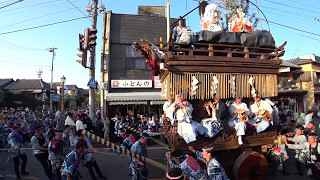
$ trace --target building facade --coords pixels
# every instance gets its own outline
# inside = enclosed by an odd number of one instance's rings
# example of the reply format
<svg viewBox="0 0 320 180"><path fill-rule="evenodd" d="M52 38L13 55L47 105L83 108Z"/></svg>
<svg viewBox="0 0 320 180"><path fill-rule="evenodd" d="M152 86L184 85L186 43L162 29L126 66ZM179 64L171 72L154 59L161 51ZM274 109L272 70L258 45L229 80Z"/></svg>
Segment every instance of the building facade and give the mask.
<svg viewBox="0 0 320 180"><path fill-rule="evenodd" d="M140 42L140 39L144 39L153 40L162 38L166 40L166 18L164 17L165 11L165 7L139 7L139 15L115 14L110 11L104 16L103 39L106 39L102 46L102 60L101 65L102 69L101 74L102 97L101 99L102 111L104 115L113 116L120 111L123 116L126 112L132 115L160 113L162 110L162 104L165 102L161 98L160 92L162 87L159 84L158 77L153 77L152 73L146 65L144 58L132 50L131 45L134 42Z"/></svg>
<svg viewBox="0 0 320 180"><path fill-rule="evenodd" d="M307 95L304 95L305 106L304 110L307 111L312 109L316 106L314 105L320 106L320 57L317 56L313 54L305 56L304 56L289 60L288 59L289 62L300 66L303 73L300 77L300 81L295 84L300 88L307 91Z"/></svg>

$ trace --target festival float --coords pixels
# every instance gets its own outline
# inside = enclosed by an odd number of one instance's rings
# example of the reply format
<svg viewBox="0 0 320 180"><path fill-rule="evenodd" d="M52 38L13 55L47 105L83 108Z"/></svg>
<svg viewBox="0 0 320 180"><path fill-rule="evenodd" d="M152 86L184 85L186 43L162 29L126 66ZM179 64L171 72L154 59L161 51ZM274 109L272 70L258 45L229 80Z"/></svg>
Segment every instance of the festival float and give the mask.
<svg viewBox="0 0 320 180"><path fill-rule="evenodd" d="M246 134L243 138L244 144L239 145L234 130L228 137L219 129L217 134L210 138L200 134L193 141L186 140L180 132L182 128L187 130L189 126L179 128L179 124L168 109L175 101L177 95L181 96L194 106L188 115L192 120L189 124L201 122L205 117L205 110L203 106L207 101L216 97L225 100L227 104L239 94L248 104L256 92L262 98L276 97L278 93L277 75L281 66L281 57L285 53L284 48L286 42L277 47L274 39L270 32L265 30L253 30L252 24L243 12L241 8L237 9L237 13L230 20L228 24L228 30L223 30L221 23L221 12L218 5L201 1L199 7L201 31L196 33L192 32L188 27L178 26L168 24L168 37L167 41L158 40L154 43L144 39L132 45L133 49L139 52L145 59L154 76L159 75L162 86L161 97L167 101L163 108L168 120L164 122L164 131L171 151L178 148L189 154L188 145L193 146L199 150L206 145L214 146L215 151L214 155L226 170L228 175L237 179L265 179L268 169L268 162L265 156L267 149L271 148L277 138L277 129L273 126L268 127L265 131L257 133L254 126L248 125ZM264 117L271 119L273 115L269 114ZM248 121L249 117L245 117L242 121ZM169 10L167 1L168 14L170 14Z"/></svg>

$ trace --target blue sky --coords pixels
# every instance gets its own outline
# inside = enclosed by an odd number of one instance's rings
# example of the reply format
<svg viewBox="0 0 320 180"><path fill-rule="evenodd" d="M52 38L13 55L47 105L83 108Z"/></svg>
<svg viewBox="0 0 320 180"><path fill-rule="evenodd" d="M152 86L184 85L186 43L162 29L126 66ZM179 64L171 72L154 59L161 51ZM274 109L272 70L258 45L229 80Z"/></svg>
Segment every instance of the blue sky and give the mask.
<svg viewBox="0 0 320 180"><path fill-rule="evenodd" d="M0 10L0 78L29 79L36 79L37 75L36 71L40 68L43 72L43 80L50 83L50 69L52 53L49 53L46 49L52 47L56 47L56 58L54 64L54 81L60 81L60 77L64 75L67 79L67 84L76 84L80 87L86 88L89 72L76 62L77 57L78 39L78 34L83 33L84 29L91 26L91 21L88 19L83 19L51 26L13 33L7 34L1 34L22 29L81 17L85 16L75 8L66 0L24 0L24 1ZM319 3L315 0L302 1L296 0L258 0L258 4L269 20L275 22L307 31L320 35L320 22L313 19L320 17ZM281 45L284 41L289 41L285 48L286 54L282 59L287 59L313 53L320 56L319 48L320 36L308 34L283 27L270 23L271 32L276 40L277 45ZM112 9L113 13L130 14L137 14L138 9L138 5L165 6L165 0L100 0L105 6L107 11ZM171 16L176 17L184 15L187 11L196 7L198 3L192 0L170 0L171 6ZM102 23L102 14L100 14L98 20L98 30L96 66L96 79L100 80L100 61L101 45ZM200 31L200 26L198 12L197 10L188 16L187 21L191 29L195 31ZM84 13L87 14L85 10L86 6L90 1L88 0L69 0ZM15 1L16 0L0 0L0 7ZM252 13L257 13L257 9L252 6L249 11ZM264 29L268 29L266 23L262 21ZM259 25L256 29L260 29Z"/></svg>

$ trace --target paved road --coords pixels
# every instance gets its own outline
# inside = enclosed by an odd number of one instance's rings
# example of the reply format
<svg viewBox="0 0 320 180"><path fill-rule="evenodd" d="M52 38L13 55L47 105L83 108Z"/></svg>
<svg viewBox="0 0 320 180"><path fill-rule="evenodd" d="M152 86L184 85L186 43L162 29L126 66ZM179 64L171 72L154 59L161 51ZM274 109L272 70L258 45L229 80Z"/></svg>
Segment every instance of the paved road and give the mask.
<svg viewBox="0 0 320 180"><path fill-rule="evenodd" d="M128 166L129 164L129 157L122 155L118 155L110 153L106 153L102 154L97 154L95 155L98 160L99 165L103 174L110 180L128 180L129 178L130 170ZM23 179L28 180L43 180L47 179L47 178L42 167L32 154L30 150L27 150L28 163L27 164L27 171L30 172L30 175L23 178ZM0 174L5 176L5 180L14 180L16 176L13 169L13 163L11 162L7 163L8 153L0 152ZM154 158L158 161L162 161L162 163L165 163L164 154L166 150L163 148L152 148L148 150L150 156ZM149 178L155 178L164 177L165 173L163 170L156 168L152 166L148 166L149 174ZM83 177L82 180L89 180L91 179L87 169L83 167L80 167L80 171ZM99 151L103 152L106 150L98 148Z"/></svg>
<svg viewBox="0 0 320 180"><path fill-rule="evenodd" d="M130 169L128 167L129 162L129 158L123 155L118 156L115 154L106 153L102 154L98 154L94 155L98 158L98 163L104 175L110 180L129 180ZM24 179L29 180L43 180L47 179L41 166L39 162L35 159L30 150L26 152L28 157L27 169L30 173L30 176L24 177ZM276 172L276 177L271 176L271 171L268 176L266 180L307 180L311 178L305 177L298 177L293 175L296 171L293 160L289 159L286 163L287 167L287 172L292 174L288 176L283 176L280 172ZM0 152L0 174L5 175L7 180L11 180L15 179L15 175L13 169L13 163L7 163L8 153ZM166 164L164 156L166 149L158 147L150 147L148 151L151 158ZM163 170L156 168L152 166L148 166L149 172L149 180L153 179L153 180L157 179L158 180L163 179L165 173ZM83 176L83 180L91 180L87 169L83 167L80 167L80 171ZM103 148L99 148L100 153L106 150Z"/></svg>

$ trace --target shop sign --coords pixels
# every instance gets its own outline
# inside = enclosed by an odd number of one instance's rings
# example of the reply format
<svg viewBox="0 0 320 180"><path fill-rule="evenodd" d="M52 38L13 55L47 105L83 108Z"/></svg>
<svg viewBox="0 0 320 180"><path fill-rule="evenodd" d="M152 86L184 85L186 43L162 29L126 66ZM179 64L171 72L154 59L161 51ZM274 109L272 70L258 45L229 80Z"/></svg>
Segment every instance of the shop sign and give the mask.
<svg viewBox="0 0 320 180"><path fill-rule="evenodd" d="M111 88L152 88L152 80L111 80Z"/></svg>

